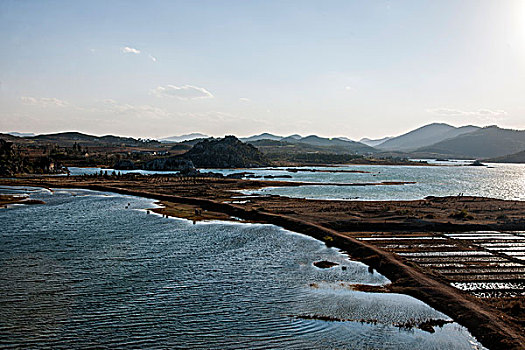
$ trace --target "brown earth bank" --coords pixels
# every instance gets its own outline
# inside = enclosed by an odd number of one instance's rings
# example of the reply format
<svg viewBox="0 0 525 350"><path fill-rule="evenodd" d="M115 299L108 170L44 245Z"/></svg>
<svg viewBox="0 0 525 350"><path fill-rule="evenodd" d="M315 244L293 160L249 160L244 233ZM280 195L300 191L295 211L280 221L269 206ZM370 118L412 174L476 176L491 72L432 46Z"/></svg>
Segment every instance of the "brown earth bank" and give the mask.
<svg viewBox="0 0 525 350"><path fill-rule="evenodd" d="M410 239L425 238L447 240L459 252L469 252L477 249L446 238L444 233L487 230L509 231L516 230L525 231L525 202L475 197L434 197L413 201L333 201L294 199L276 196L245 196L236 191L256 189L267 186L296 186L302 184L276 181L257 181L226 179L182 178L174 176L150 176L131 175L118 177L91 177L87 176L63 177L30 177L18 179L0 179L0 185L32 186L64 188L83 188L145 197L159 200L174 213L183 211L185 218L227 215L249 221L273 224L317 238L348 253L351 257L362 261L387 277L392 281L389 290L414 296L448 315L467 328L484 345L492 349L525 349L525 338L523 334L523 298L518 296L507 300L503 298L481 299L450 286L451 279L438 270L404 257L398 251L385 248L371 240L394 234L409 235Z"/></svg>
<svg viewBox="0 0 525 350"><path fill-rule="evenodd" d="M33 204L45 204L43 201L30 199L26 197L22 196L6 195L0 195L0 208L5 208L9 205L18 204L24 204L28 205Z"/></svg>

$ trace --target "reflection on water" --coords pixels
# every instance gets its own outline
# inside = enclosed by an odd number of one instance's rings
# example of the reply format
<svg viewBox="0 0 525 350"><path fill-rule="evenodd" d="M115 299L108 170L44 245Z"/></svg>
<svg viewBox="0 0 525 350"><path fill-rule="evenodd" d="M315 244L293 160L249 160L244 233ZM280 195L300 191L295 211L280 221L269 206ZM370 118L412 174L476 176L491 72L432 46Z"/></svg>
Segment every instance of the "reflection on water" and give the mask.
<svg viewBox="0 0 525 350"><path fill-rule="evenodd" d="M491 167L447 166L354 166L342 167L339 169L357 169L371 172L366 174L352 173L298 173L293 180L317 182L329 182L352 183L394 181L417 182L414 184L379 186L345 187L335 186L311 186L268 188L255 192L261 194L269 194L303 198L328 199L386 200L409 200L420 199L430 196L454 196L460 193L471 196L480 196L511 200L525 200L525 165L509 164L492 164Z"/></svg>
<svg viewBox="0 0 525 350"><path fill-rule="evenodd" d="M480 347L464 328L455 323L446 324L431 334L418 329L402 329L393 325L407 322L449 318L415 299L404 295L363 293L351 290L347 285L353 283L381 285L389 281L377 273L370 274L366 265L353 261L316 240L272 226L213 222L194 225L183 220L163 218L142 210L154 206L150 200L81 190L59 190L52 193L42 190L32 192L32 197L45 200L47 204L38 206L19 206L0 211L0 344L4 347L46 347L59 348L82 347L165 348L264 348L415 349L470 349ZM290 317L294 315L303 316L314 315L375 322L331 322ZM327 260L339 263L335 268L321 269L312 266L317 260Z"/></svg>

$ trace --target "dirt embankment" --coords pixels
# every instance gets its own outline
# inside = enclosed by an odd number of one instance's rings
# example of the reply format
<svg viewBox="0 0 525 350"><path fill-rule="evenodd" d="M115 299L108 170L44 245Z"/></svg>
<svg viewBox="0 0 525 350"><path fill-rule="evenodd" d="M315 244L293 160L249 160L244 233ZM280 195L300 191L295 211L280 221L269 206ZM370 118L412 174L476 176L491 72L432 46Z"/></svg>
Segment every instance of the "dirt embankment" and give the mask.
<svg viewBox="0 0 525 350"><path fill-rule="evenodd" d="M27 197L11 195L0 195L0 208L5 208L9 205L18 204L24 204L28 205L37 204L46 204L42 201L38 200L28 199Z"/></svg>

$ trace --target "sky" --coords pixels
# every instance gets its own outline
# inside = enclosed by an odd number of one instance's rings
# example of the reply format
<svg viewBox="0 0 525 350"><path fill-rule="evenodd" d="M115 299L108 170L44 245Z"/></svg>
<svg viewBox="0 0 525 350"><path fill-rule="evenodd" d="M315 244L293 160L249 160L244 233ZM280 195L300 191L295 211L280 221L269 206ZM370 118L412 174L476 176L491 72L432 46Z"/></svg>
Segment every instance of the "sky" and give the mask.
<svg viewBox="0 0 525 350"><path fill-rule="evenodd" d="M147 138L158 138L195 132L216 136L228 134L244 136L266 132L282 135L290 134L378 138L399 134L432 122L444 122L457 126L471 124L483 126L496 124L505 128L525 129L525 0L389 1L385 0L261 1L244 0L176 1L58 1L0 0L0 132L12 131L42 133L77 131L98 135L111 134Z"/></svg>

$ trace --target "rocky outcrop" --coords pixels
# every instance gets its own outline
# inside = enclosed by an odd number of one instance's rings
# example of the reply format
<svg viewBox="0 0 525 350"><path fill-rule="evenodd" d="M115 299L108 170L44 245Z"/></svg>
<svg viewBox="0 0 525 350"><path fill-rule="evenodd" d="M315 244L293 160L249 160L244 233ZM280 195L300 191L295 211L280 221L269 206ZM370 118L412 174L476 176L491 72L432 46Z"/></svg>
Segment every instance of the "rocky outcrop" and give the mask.
<svg viewBox="0 0 525 350"><path fill-rule="evenodd" d="M135 163L130 160L120 160L115 163L113 169L126 170L139 169L159 171L180 171L182 175L213 175L214 177L218 174L205 173L207 174L200 174L195 168L244 168L261 167L270 165L270 161L254 146L242 142L234 136L226 136L225 138L219 139L209 139L203 140L194 145L189 151L181 155L169 157L153 159L143 163Z"/></svg>
<svg viewBox="0 0 525 350"><path fill-rule="evenodd" d="M203 140L198 143L181 157L192 161L195 166L201 168L248 168L269 166L270 162L258 149L251 145L242 142L234 136L226 136L225 138L219 139L209 139Z"/></svg>

